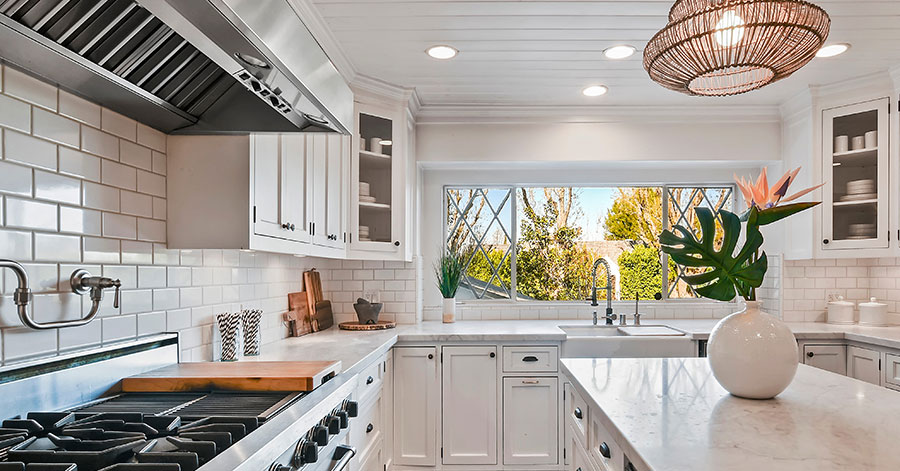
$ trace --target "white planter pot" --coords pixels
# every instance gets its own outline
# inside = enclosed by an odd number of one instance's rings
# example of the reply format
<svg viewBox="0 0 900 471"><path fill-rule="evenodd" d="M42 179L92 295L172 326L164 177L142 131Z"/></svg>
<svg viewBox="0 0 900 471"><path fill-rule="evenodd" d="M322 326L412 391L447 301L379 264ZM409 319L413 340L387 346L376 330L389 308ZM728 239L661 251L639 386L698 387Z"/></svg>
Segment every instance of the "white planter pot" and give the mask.
<svg viewBox="0 0 900 471"><path fill-rule="evenodd" d="M759 301L749 301L744 310L725 317L713 328L708 343L708 355L711 368L716 379L723 387L733 395L750 399L771 399L786 389L793 379L798 365L798 344L791 330L780 320L761 311Z"/></svg>
<svg viewBox="0 0 900 471"><path fill-rule="evenodd" d="M456 308L456 303L455 298L443 298L443 310L442 321L445 323L451 323L455 322Z"/></svg>

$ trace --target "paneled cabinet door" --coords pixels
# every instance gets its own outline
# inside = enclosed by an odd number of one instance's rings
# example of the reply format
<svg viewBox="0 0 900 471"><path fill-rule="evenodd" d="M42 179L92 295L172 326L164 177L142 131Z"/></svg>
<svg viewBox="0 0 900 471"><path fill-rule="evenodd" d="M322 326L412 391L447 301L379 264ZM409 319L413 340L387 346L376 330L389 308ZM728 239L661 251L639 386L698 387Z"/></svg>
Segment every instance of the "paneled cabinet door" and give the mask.
<svg viewBox="0 0 900 471"><path fill-rule="evenodd" d="M803 349L803 360L804 364L819 368L846 376L847 358L847 347L844 345L805 345Z"/></svg>
<svg viewBox="0 0 900 471"><path fill-rule="evenodd" d="M326 209L325 222L322 229L325 236L325 245L336 247L344 247L344 204L346 191L344 187L344 173L349 171L347 161L348 154L345 150L345 146L349 144L349 137L337 134L328 135L327 144L326 179L326 187L324 192L320 192L316 196L326 198Z"/></svg>
<svg viewBox="0 0 900 471"><path fill-rule="evenodd" d="M849 346L847 350L847 376L873 384L877 385L881 385L881 372L880 370L881 356L880 352L864 348L853 346Z"/></svg>
<svg viewBox="0 0 900 471"><path fill-rule="evenodd" d="M567 469L570 471L609 471L609 470L595 466L591 460L587 451L577 438L574 433L569 433L570 438L566 445L567 450L571 455Z"/></svg>
<svg viewBox="0 0 900 471"><path fill-rule="evenodd" d="M522 377L503 378L503 444L504 456L503 460L505 465L527 464L542 465L554 465L558 463L558 378L539 377L528 378Z"/></svg>
<svg viewBox="0 0 900 471"><path fill-rule="evenodd" d="M393 351L394 409L394 447L393 459L396 465L422 466L435 466L437 462L437 421L440 404L437 350L437 347L395 347Z"/></svg>
<svg viewBox="0 0 900 471"><path fill-rule="evenodd" d="M497 464L497 445L498 401L497 386L498 362L496 346L442 347L442 380L443 412L442 416L443 464L488 465Z"/></svg>
<svg viewBox="0 0 900 471"><path fill-rule="evenodd" d="M822 218L823 250L873 248L887 248L889 244L889 218L888 206L890 198L888 145L890 131L888 115L889 99L884 98L861 103L823 110L823 178L826 183L823 191Z"/></svg>
<svg viewBox="0 0 900 471"><path fill-rule="evenodd" d="M284 231L287 238L308 243L310 238L306 199L310 194L308 186L309 182L307 172L305 150L305 138L303 134L281 134L280 139L280 156L282 180L281 191L281 202L282 224L286 224L290 227Z"/></svg>
<svg viewBox="0 0 900 471"><path fill-rule="evenodd" d="M318 245L327 245L327 187L327 180L328 136L324 134L313 134L306 137L306 155L309 171L312 177L309 204L311 218L310 226L312 242Z"/></svg>
<svg viewBox="0 0 900 471"><path fill-rule="evenodd" d="M285 237L285 230L282 226L281 194L282 176L279 151L279 139L277 135L251 135L250 140L252 169L253 175L253 203L254 220L253 229L255 234L281 238Z"/></svg>

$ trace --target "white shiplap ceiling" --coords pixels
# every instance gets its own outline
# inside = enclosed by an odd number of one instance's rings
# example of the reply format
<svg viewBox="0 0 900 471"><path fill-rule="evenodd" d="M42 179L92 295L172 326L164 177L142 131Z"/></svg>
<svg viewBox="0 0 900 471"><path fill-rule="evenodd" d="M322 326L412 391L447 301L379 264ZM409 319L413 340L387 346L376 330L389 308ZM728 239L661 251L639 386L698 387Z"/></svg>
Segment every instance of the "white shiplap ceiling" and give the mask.
<svg viewBox="0 0 900 471"><path fill-rule="evenodd" d="M832 59L817 59L789 78L758 91L731 98L696 98L669 91L651 82L641 64L641 50L656 31L664 26L672 1L605 0L591 1L469 0L314 0L314 5L358 73L404 87L415 88L423 105L686 105L709 104L773 105L781 103L812 84L827 84L886 70L900 63L900 0L814 0L833 18L829 43L846 42L854 45L849 52ZM450 44L461 51L458 57L448 62L428 58L423 50L435 44ZM603 58L603 49L625 43L639 48L631 59L614 61ZM591 99L580 95L583 87L599 82L610 87L609 95Z"/></svg>

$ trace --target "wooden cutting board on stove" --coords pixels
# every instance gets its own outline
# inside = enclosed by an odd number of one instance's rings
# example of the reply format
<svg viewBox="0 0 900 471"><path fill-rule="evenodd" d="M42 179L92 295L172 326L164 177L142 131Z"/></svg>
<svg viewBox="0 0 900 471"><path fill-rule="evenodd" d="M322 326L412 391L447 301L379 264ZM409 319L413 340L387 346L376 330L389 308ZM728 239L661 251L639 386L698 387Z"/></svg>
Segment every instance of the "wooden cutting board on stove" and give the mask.
<svg viewBox="0 0 900 471"><path fill-rule="evenodd" d="M282 362L247 361L238 362L180 363L122 379L122 392L176 392L218 389L223 390L250 391L311 391L340 372L341 361L290 361Z"/></svg>

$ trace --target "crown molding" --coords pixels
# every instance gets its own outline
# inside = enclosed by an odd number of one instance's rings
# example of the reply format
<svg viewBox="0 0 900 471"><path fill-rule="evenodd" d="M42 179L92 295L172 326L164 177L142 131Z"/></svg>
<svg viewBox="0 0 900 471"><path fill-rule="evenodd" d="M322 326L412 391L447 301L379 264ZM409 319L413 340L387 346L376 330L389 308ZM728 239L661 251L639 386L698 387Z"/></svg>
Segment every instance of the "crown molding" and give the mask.
<svg viewBox="0 0 900 471"><path fill-rule="evenodd" d="M357 74L356 78L350 85L356 99L364 101L372 102L386 106L393 107L400 105L405 108L408 114L414 119L416 118L422 108L422 104L415 89L402 87L376 78L361 74Z"/></svg>
<svg viewBox="0 0 900 471"><path fill-rule="evenodd" d="M675 123L688 121L694 123L702 122L719 123L723 122L736 123L777 123L782 119L778 106L746 106L554 106L472 105L429 105L425 104L418 113L418 124L504 124L569 123L657 122Z"/></svg>
<svg viewBox="0 0 900 471"><path fill-rule="evenodd" d="M818 87L811 86L783 102L779 106L779 110L783 121L786 122L810 118L815 100L818 95Z"/></svg>
<svg viewBox="0 0 900 471"><path fill-rule="evenodd" d="M311 2L311 0L287 0L293 8L340 74L348 84L353 82L358 74L357 70L319 12Z"/></svg>

